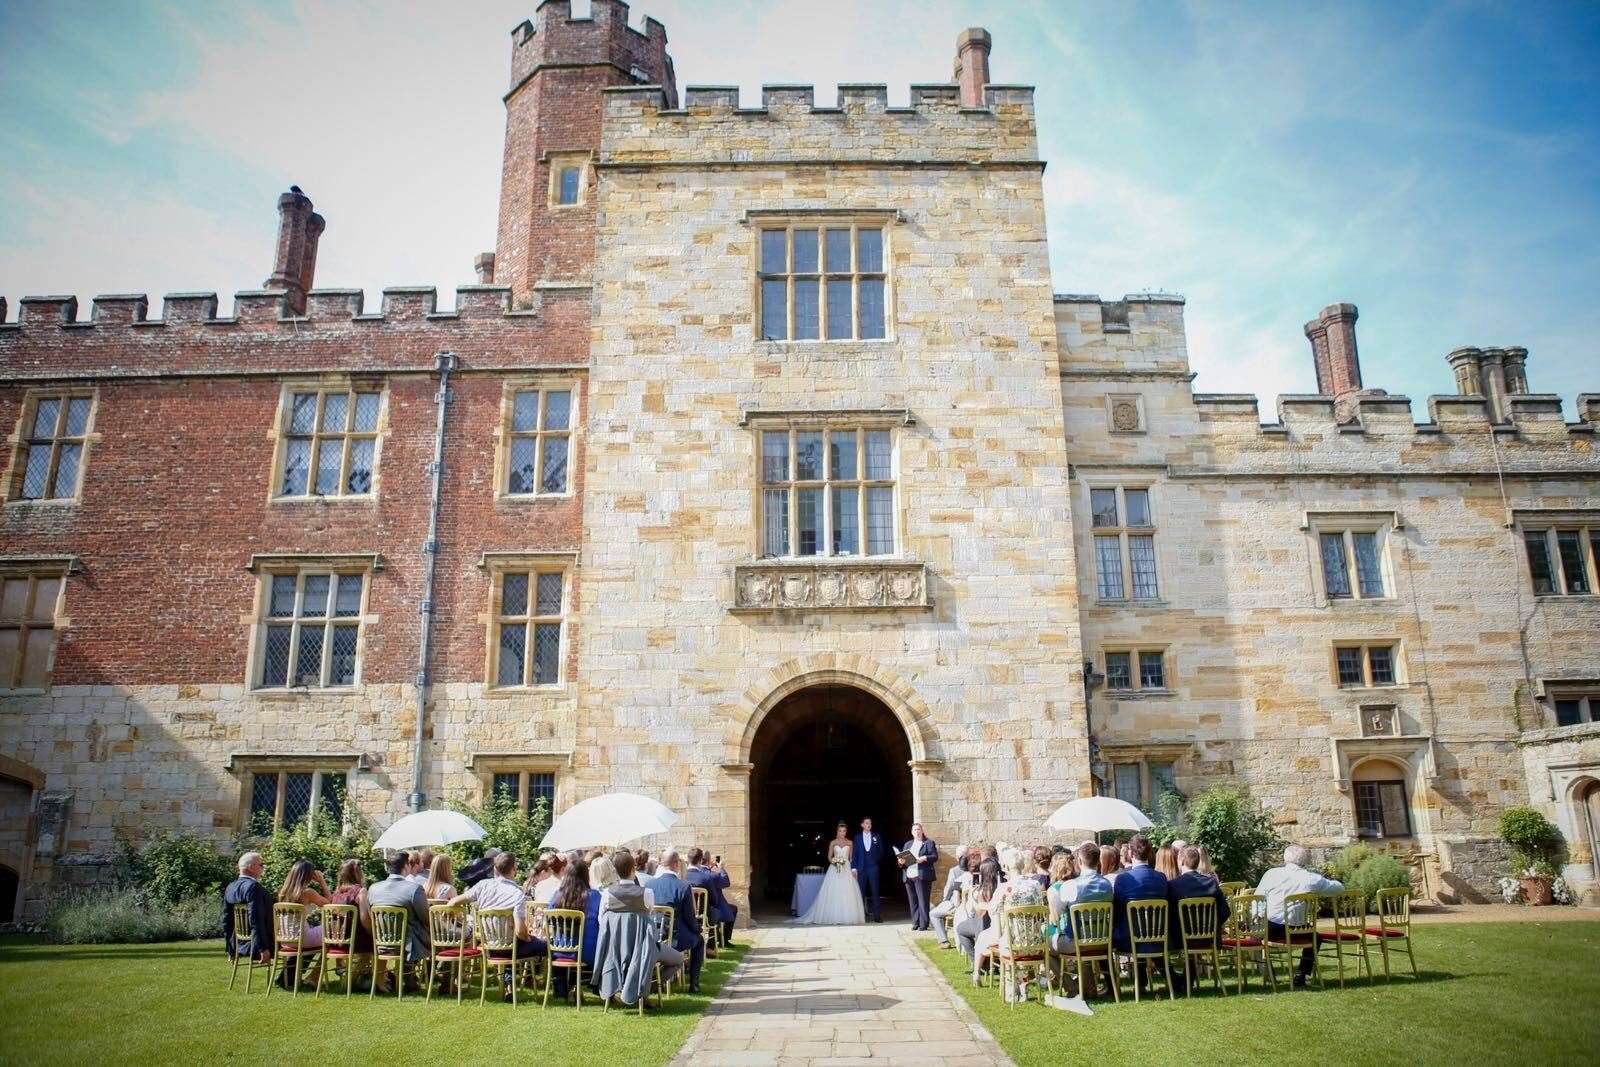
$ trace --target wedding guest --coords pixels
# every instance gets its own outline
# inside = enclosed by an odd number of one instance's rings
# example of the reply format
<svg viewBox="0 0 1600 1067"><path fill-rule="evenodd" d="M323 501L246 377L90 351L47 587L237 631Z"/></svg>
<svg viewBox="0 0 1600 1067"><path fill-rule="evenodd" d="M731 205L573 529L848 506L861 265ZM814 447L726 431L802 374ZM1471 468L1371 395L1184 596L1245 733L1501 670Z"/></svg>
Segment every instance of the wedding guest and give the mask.
<svg viewBox="0 0 1600 1067"><path fill-rule="evenodd" d="M414 868L408 873L408 877L419 885L426 886L435 854L431 849L424 848L410 853Z"/></svg>
<svg viewBox="0 0 1600 1067"><path fill-rule="evenodd" d="M302 859L292 865L283 882L277 895L278 903L294 903L304 905L306 909L304 916L309 919L312 908L325 906L331 902L325 877L317 870L309 860ZM302 929L302 948L319 948L322 943L322 927L305 922Z"/></svg>
<svg viewBox="0 0 1600 1067"><path fill-rule="evenodd" d="M945 919L958 909L962 896L972 885L978 866L980 855L977 849L958 849L959 861L949 870L939 901L930 911L930 922L942 947L948 947L948 935Z"/></svg>
<svg viewBox="0 0 1600 1067"><path fill-rule="evenodd" d="M625 849L620 849L604 860L605 867L596 882L605 881L599 909L599 929L594 967L600 997L609 1003L613 997L630 1006L648 994L654 975L654 968L662 950L654 938L649 918L653 895L634 881L634 856ZM681 967L681 954L676 954Z"/></svg>
<svg viewBox="0 0 1600 1067"><path fill-rule="evenodd" d="M725 899L724 890L730 886L729 876L720 866L712 862L704 849L696 847L690 849L688 857L689 865L686 880L693 886L706 889L708 893L708 921L723 925L723 942L730 944L737 914L737 906ZM714 950L708 945L708 954L714 954Z"/></svg>
<svg viewBox="0 0 1600 1067"><path fill-rule="evenodd" d="M234 926L234 904L249 904L251 935L248 952L250 959L264 962L272 957L274 944L272 917L273 895L260 881L264 871L263 858L259 852L249 851L241 855L237 862L238 877L224 888L222 908L222 925L226 949L230 958L235 956L239 948Z"/></svg>
<svg viewBox="0 0 1600 1067"><path fill-rule="evenodd" d="M1123 868L1120 860L1120 849L1113 845L1098 846L1099 858L1099 871L1105 877L1110 878L1117 874Z"/></svg>
<svg viewBox="0 0 1600 1067"><path fill-rule="evenodd" d="M1220 931L1230 916L1230 907L1217 879L1198 870L1201 850L1197 846L1190 845L1185 847L1179 857L1180 874L1170 881L1169 890L1170 941L1174 946L1181 943L1181 926L1177 901L1187 898L1210 897L1216 902L1216 928Z"/></svg>
<svg viewBox="0 0 1600 1067"><path fill-rule="evenodd" d="M974 942L973 959L973 978L976 983L986 957L1009 944L1008 929L1003 916L1007 907L1043 904L1043 890L1036 879L1030 876L1033 860L1032 853L1021 849L1012 849L1005 855L1005 865L1011 877L985 903L991 919L991 925L980 933ZM1020 990L1009 988L1002 990L1007 1003L1018 998Z"/></svg>
<svg viewBox="0 0 1600 1067"><path fill-rule="evenodd" d="M1133 900L1156 899L1166 900L1168 896L1168 879L1150 865L1154 850L1148 839L1137 834L1127 846L1133 861L1128 868L1118 873L1113 882L1113 943L1120 951L1130 951L1127 923L1127 903Z"/></svg>
<svg viewBox="0 0 1600 1067"><path fill-rule="evenodd" d="M533 898L536 887L549 871L549 861L548 854L541 854L535 861L524 881L523 890L527 897Z"/></svg>
<svg viewBox="0 0 1600 1067"><path fill-rule="evenodd" d="M474 859L463 868L461 875L463 885L469 888L476 883L492 876L494 859L502 852L499 848L489 847L479 859Z"/></svg>
<svg viewBox="0 0 1600 1067"><path fill-rule="evenodd" d="M509 909L513 915L513 930L516 941L515 956L519 959L544 957L547 943L533 935L529 927L524 894L516 879L515 857L510 852L502 852L494 859L492 876L476 883L463 892L446 897L447 905L452 907L471 902L479 911ZM500 968L504 995L510 996L513 976L510 970ZM435 858L435 871L440 860L448 860L442 855Z"/></svg>
<svg viewBox="0 0 1600 1067"><path fill-rule="evenodd" d="M1176 849L1170 845L1158 847L1153 865L1155 869L1161 873L1170 881L1178 876L1177 856Z"/></svg>
<svg viewBox="0 0 1600 1067"><path fill-rule="evenodd" d="M634 871L633 878L636 883L642 886L645 880L655 875L654 864L651 862L649 852L643 849L636 849L632 855Z"/></svg>
<svg viewBox="0 0 1600 1067"><path fill-rule="evenodd" d="M957 914L956 932L959 946L970 964L975 962L975 944L988 922L988 904L1001 887L999 865L995 860L983 859L980 864L972 892Z"/></svg>
<svg viewBox="0 0 1600 1067"><path fill-rule="evenodd" d="M1103 849L1091 841L1081 844L1075 856L1076 875L1059 887L1054 887L1051 901L1053 922L1057 924L1057 946L1062 951L1070 951L1073 938L1070 910L1074 904L1113 900L1113 889L1111 881L1100 873L1098 865Z"/></svg>
<svg viewBox="0 0 1600 1067"><path fill-rule="evenodd" d="M1199 864L1196 869L1200 873L1214 877L1218 877L1211 860L1208 849L1203 845L1198 845L1200 857Z"/></svg>
<svg viewBox="0 0 1600 1067"><path fill-rule="evenodd" d="M1131 846L1127 841L1120 844L1118 851L1120 864L1122 869L1126 869L1132 866L1134 861L1132 853Z"/></svg>
<svg viewBox="0 0 1600 1067"><path fill-rule="evenodd" d="M455 894L452 863L448 855L440 853L434 856L430 866L428 876L424 884L424 892L429 900L450 900Z"/></svg>
<svg viewBox="0 0 1600 1067"><path fill-rule="evenodd" d="M372 953L371 920L370 908L366 898L363 869L360 861L349 857L340 866L335 877L335 888L329 899L331 903L357 906L357 921L355 926L353 951L358 956Z"/></svg>
<svg viewBox="0 0 1600 1067"><path fill-rule="evenodd" d="M1033 866L1032 876L1039 884L1042 889L1047 889L1051 883L1050 866L1055 853L1049 846L1040 845L1034 847L1031 854L1031 859Z"/></svg>
<svg viewBox="0 0 1600 1067"><path fill-rule="evenodd" d="M591 887L589 865L581 858L567 864L561 884L550 906L554 909L564 909L585 912L582 958L592 962L598 933L598 915L600 892ZM611 866L608 860L604 869L611 871Z"/></svg>
<svg viewBox="0 0 1600 1067"><path fill-rule="evenodd" d="M1325 896L1343 891L1343 884L1306 868L1309 852L1300 845L1289 845L1283 853L1283 865L1266 871L1254 893L1265 897L1269 936L1276 941L1285 937L1286 896L1299 893L1314 893ZM1315 945L1310 945L1302 951L1294 982L1294 986L1303 986L1312 970ZM1306 922L1308 918L1297 913L1287 917L1287 921L1299 924Z"/></svg>
<svg viewBox="0 0 1600 1067"><path fill-rule="evenodd" d="M384 863L389 876L367 888L368 906L398 906L408 909L406 960L411 964L427 959L431 949L431 936L429 924L429 906L422 886L406 876L406 872L412 861L407 852L396 852Z"/></svg>
<svg viewBox="0 0 1600 1067"><path fill-rule="evenodd" d="M544 857L547 862L546 871L535 884L532 895L534 900L548 905L554 898L559 888L569 861L558 852Z"/></svg>
<svg viewBox="0 0 1600 1067"><path fill-rule="evenodd" d="M646 883L658 904L674 908L673 947L688 955L689 992L699 993L699 980L704 957L704 943L697 925L692 898L691 886L682 876L684 872L683 860L677 849L668 847L663 853L658 863L656 876Z"/></svg>

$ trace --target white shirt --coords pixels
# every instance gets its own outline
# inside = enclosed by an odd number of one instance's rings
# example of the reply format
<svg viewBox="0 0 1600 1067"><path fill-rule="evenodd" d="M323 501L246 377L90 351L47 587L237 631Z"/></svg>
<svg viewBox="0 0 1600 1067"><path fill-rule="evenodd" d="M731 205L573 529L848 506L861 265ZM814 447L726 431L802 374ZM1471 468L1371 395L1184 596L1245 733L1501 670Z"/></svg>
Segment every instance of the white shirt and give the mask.
<svg viewBox="0 0 1600 1067"><path fill-rule="evenodd" d="M913 862L906 865L904 872L905 880L913 880L919 877L922 865L918 862ZM913 841L908 851L920 858L923 854L927 839Z"/></svg>
<svg viewBox="0 0 1600 1067"><path fill-rule="evenodd" d="M523 922L524 902L524 894L519 884L498 874L490 878L476 883L466 891L465 895L470 899L482 910L511 909L518 923Z"/></svg>
<svg viewBox="0 0 1600 1067"><path fill-rule="evenodd" d="M870 850L872 846L872 834L869 832L864 832L862 836L864 850Z"/></svg>
<svg viewBox="0 0 1600 1067"><path fill-rule="evenodd" d="M560 879L555 877L547 877L535 885L532 896L534 900L541 903L548 904L552 901L560 885Z"/></svg>
<svg viewBox="0 0 1600 1067"><path fill-rule="evenodd" d="M1255 893L1266 897L1266 911L1268 921L1281 924L1285 923L1285 899L1288 895L1300 893L1334 894L1343 890L1342 883L1297 865L1287 864L1266 871ZM1304 923L1305 918L1297 913L1292 918L1295 923Z"/></svg>

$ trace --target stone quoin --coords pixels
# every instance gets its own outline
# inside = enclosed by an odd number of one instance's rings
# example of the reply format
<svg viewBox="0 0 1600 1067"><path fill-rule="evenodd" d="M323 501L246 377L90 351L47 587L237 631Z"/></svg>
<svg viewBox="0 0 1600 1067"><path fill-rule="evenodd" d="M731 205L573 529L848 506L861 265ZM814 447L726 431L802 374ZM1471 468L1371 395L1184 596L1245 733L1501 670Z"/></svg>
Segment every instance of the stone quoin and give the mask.
<svg viewBox="0 0 1600 1067"><path fill-rule="evenodd" d="M1558 397L1530 392L1525 348L1459 348L1447 355L1458 393L1413 402L1363 383L1351 304L1330 304L1305 327L1320 394L1283 397L1266 423L1253 396L1194 393L1178 295L1070 296L1052 286L1032 89L990 82L992 41L981 28L959 34L951 82L912 86L908 107L890 107L884 86L853 84L819 107L810 86L772 85L746 106L731 87L677 87L664 26L603 0L584 18L549 0L513 32L498 236L444 312L433 289L390 288L370 312L358 290L312 288L318 244L339 240L338 207L286 191L265 289L237 293L227 316L215 293L136 295L22 297L12 321L0 299L0 424L8 429L0 535L0 919L39 916L51 892L107 878L120 838L182 827L228 842L248 827L358 814L379 829L410 808L501 791L558 808L609 789L654 795L683 817L673 840L722 855L741 903L779 898L839 820L871 815L892 840L919 819L938 843L1039 840L1043 818L1065 799L1106 791L1150 808L1217 783L1244 786L1273 812L1283 835L1322 850L1364 839L1411 862L1433 896L1484 899L1507 862L1495 831L1503 808L1533 803L1567 835L1569 880L1592 895L1600 819L1600 394L1582 394L1570 423Z"/></svg>

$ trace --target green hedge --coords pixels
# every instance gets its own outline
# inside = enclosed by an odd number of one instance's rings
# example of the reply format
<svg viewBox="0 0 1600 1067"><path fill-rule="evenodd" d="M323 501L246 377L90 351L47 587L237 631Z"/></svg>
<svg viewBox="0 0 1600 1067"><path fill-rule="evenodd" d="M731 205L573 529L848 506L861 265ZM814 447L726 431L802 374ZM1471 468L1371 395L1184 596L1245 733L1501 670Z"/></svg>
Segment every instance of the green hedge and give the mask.
<svg viewBox="0 0 1600 1067"><path fill-rule="evenodd" d="M82 891L66 895L53 904L46 914L46 929L51 939L65 943L142 943L207 939L221 936L219 899L214 896L192 898L176 902L153 899L135 889L124 888L110 891Z"/></svg>

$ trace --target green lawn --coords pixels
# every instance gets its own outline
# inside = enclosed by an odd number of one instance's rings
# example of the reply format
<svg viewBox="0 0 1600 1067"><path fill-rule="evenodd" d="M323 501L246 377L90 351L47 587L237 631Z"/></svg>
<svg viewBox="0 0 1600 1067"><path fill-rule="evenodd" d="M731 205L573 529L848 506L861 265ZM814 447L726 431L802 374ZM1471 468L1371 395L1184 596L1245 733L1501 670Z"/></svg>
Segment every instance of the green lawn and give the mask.
<svg viewBox="0 0 1600 1067"><path fill-rule="evenodd" d="M1377 958L1378 979L1329 988L1259 993L1254 987L1243 996L1196 992L1192 1000L1112 1004L1093 999L1094 1019L1029 1003L1008 1008L993 985L974 989L961 954L925 940L921 946L1020 1067L1110 1059L1117 1062L1202 1064L1239 1062L1341 1064L1597 1063L1600 1051L1600 922L1430 924L1413 928L1421 979L1397 976L1386 984Z"/></svg>
<svg viewBox="0 0 1600 1067"><path fill-rule="evenodd" d="M266 999L260 970L247 997L242 969L236 990L228 991L228 966L220 942L62 946L9 936L0 940L0 1063L203 1063L226 1059L244 1061L425 1064L545 1061L564 1064L627 1064L631 1067L662 1065L675 1054L744 951L735 947L706 962L700 996L677 993L660 1011L603 1013L597 1001L588 1000L581 1012L569 1005L500 1002L491 987L489 1004L479 1007L474 984L467 1004L406 994L403 1000L325 994L316 1001L304 990L295 1000L278 990Z"/></svg>

